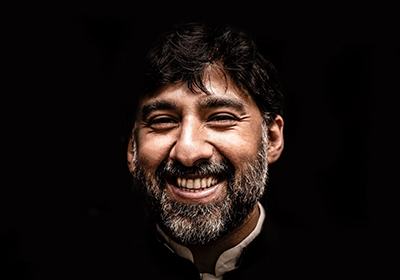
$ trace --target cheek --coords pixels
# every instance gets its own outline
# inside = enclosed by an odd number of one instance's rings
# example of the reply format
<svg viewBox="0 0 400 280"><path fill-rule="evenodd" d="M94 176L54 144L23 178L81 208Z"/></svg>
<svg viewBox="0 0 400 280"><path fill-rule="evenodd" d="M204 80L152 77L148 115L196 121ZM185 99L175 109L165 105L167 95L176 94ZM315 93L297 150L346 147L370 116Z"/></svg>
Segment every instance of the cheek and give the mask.
<svg viewBox="0 0 400 280"><path fill-rule="evenodd" d="M259 149L261 137L261 132L256 129L251 132L243 131L233 131L224 133L224 135L215 135L212 141L214 145L220 153L230 161L236 166L240 166L245 162L252 160L256 157Z"/></svg>
<svg viewBox="0 0 400 280"><path fill-rule="evenodd" d="M140 164L145 168L151 170L155 170L163 160L167 158L169 153L170 148L173 142L172 138L168 136L156 135L158 136L150 135L139 136L138 147L138 159Z"/></svg>

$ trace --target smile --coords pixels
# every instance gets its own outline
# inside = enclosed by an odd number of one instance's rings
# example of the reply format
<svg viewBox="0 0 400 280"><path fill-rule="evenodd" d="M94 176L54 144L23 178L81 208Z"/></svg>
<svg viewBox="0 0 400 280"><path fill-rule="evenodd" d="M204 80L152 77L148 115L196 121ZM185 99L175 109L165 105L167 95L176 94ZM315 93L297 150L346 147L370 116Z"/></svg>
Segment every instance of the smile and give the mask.
<svg viewBox="0 0 400 280"><path fill-rule="evenodd" d="M212 187L216 184L217 184L218 180L217 178L210 176L211 177L199 178L184 178L180 177L176 178L176 185L180 188L185 189L189 191L195 191L204 189Z"/></svg>
<svg viewBox="0 0 400 280"><path fill-rule="evenodd" d="M206 203L216 199L220 196L224 189L225 184L222 182L226 181L222 178L218 178L214 176L200 177L189 176L187 177L180 177L170 178L167 181L167 189L176 199L189 202Z"/></svg>

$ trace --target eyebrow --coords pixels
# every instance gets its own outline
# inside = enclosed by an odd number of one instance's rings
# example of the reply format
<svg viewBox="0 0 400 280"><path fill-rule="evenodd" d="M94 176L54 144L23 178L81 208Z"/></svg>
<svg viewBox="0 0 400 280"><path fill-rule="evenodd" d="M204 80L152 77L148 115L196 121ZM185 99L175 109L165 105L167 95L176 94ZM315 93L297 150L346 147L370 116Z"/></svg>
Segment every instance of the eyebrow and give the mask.
<svg viewBox="0 0 400 280"><path fill-rule="evenodd" d="M222 107L230 107L240 112L240 113L244 113L245 111L245 107L241 101L237 99L231 98L212 96L210 96L200 101L199 104L201 109L219 108Z"/></svg>
<svg viewBox="0 0 400 280"><path fill-rule="evenodd" d="M142 110L142 119L146 119L152 112L159 110L175 110L178 108L177 107L176 103L170 101L164 100L155 100L148 104L146 104L142 107L141 112Z"/></svg>

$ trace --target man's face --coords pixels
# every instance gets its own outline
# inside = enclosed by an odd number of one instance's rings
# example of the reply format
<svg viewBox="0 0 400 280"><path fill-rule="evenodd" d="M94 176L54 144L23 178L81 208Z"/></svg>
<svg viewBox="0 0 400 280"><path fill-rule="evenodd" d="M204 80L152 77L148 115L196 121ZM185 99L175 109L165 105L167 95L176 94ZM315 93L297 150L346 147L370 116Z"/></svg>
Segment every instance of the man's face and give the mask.
<svg viewBox="0 0 400 280"><path fill-rule="evenodd" d="M149 196L153 213L161 226L176 239L185 244L204 244L214 240L241 224L252 210L263 193L267 177L267 163L268 129L263 122L263 118L257 106L250 96L242 92L231 83L222 80L214 73L207 84L211 94L191 92L185 84L172 85L164 88L150 97L144 98L140 104L140 111L136 121L131 150L128 154L132 172L137 183L141 185Z"/></svg>

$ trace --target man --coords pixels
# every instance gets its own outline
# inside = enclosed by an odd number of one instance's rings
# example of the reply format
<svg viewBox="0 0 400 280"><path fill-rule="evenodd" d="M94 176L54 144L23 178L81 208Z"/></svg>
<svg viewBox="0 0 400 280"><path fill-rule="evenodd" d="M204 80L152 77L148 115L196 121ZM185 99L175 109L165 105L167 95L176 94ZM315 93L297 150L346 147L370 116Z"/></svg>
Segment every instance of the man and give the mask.
<svg viewBox="0 0 400 280"><path fill-rule="evenodd" d="M154 223L156 241L153 245L154 253L150 259L142 262L150 262L158 272L150 271L144 278L157 274L165 279L233 279L252 276L251 267L245 264L252 259L250 253L243 253L259 240L262 231L266 231L267 217L260 200L265 192L268 175L268 166L279 158L283 149L283 135L282 98L273 65L262 56L254 43L244 32L228 26L213 27L195 23L177 25L173 30L164 34L148 53L147 60L145 88L139 97L132 136L128 150L128 164L135 182L146 195L148 208Z"/></svg>

